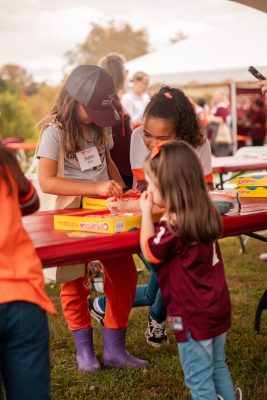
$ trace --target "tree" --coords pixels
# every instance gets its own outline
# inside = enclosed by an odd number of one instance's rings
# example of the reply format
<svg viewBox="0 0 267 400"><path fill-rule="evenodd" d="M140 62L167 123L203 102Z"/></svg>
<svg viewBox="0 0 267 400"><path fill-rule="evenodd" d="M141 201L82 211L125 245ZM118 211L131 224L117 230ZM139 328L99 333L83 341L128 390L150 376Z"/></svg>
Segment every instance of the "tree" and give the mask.
<svg viewBox="0 0 267 400"><path fill-rule="evenodd" d="M12 81L17 83L18 85L25 86L29 85L32 81L32 77L27 73L26 69L18 65L12 64L7 64L2 67L1 66L0 72L1 78L7 81Z"/></svg>
<svg viewBox="0 0 267 400"><path fill-rule="evenodd" d="M144 29L134 31L130 24L125 22L119 23L112 20L107 23L107 26L103 26L97 23L92 23L92 28L84 42L76 45L75 49L67 52L65 55L67 59L67 65L74 66L81 64L97 64L100 58L111 52L116 52L122 54L128 61L149 52L149 45L147 33Z"/></svg>
<svg viewBox="0 0 267 400"><path fill-rule="evenodd" d="M51 106L55 101L56 94L58 89L57 87L53 87L43 84L37 93L31 96L27 96L22 100L25 105L31 114L34 120L35 124L47 115Z"/></svg>
<svg viewBox="0 0 267 400"><path fill-rule="evenodd" d="M0 91L4 91L3 88L7 91L14 93L24 92L29 95L36 94L34 93L38 92L39 86L37 83L33 81L32 76L27 72L25 68L15 64L6 64L0 68L0 79L1 83L0 87Z"/></svg>
<svg viewBox="0 0 267 400"><path fill-rule="evenodd" d="M34 138L37 134L37 130L34 126L34 121L26 106L22 102L17 95L9 92L5 92L0 94L0 136L4 138L13 137L20 137L25 139L30 138Z"/></svg>

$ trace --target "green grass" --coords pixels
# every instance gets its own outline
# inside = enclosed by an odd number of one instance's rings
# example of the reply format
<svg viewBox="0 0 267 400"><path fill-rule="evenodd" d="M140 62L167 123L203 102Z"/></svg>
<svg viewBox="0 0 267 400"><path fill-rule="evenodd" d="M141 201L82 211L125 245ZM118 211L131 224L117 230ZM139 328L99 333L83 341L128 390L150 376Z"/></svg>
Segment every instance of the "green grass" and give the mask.
<svg viewBox="0 0 267 400"><path fill-rule="evenodd" d="M48 292L56 305L59 313L57 318L49 317L51 337L51 392L53 400L116 400L165 400L182 399L186 400L191 398L184 384L182 372L179 363L175 339L169 331L170 344L159 350L154 349L147 345L144 336L147 320L147 308L133 309L130 316L127 338L127 348L133 354L150 362L149 371L105 369L96 374L80 373L76 370L75 359L75 347L70 333L67 329L61 311L59 296L59 287L48 287ZM260 297L267 286L267 262L260 261L258 257L260 253L267 251L266 244L249 238L246 254L239 254L239 243L236 237L221 240L221 247L225 263L226 274L230 290L233 308L233 322L232 327L228 334L226 350L227 360L232 376L235 385L242 388L245 400L267 400L267 310L263 312L261 325L263 334L255 335L253 328L255 312ZM96 353L100 360L103 349L99 325L93 320ZM145 271L138 275L140 282L146 282L148 273Z"/></svg>

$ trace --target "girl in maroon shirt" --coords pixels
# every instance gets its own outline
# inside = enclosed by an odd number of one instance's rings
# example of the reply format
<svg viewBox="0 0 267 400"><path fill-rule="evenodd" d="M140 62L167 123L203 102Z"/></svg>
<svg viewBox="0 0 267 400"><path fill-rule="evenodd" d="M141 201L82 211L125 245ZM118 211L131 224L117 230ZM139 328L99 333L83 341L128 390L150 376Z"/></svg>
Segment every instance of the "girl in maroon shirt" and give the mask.
<svg viewBox="0 0 267 400"><path fill-rule="evenodd" d="M143 254L148 261L158 265L156 269L158 280L167 311L169 321L176 337L181 362L185 377L185 383L191 391L193 400L212 400L219 399L235 400L235 395L229 371L225 361L224 348L226 333L231 324L231 304L219 246L216 240L222 235L222 225L219 213L208 194L201 165L194 151L185 141L165 141L159 143L146 160L144 166L148 189L141 195L142 223L140 240ZM152 218L152 204L167 209L165 214L155 230Z"/></svg>

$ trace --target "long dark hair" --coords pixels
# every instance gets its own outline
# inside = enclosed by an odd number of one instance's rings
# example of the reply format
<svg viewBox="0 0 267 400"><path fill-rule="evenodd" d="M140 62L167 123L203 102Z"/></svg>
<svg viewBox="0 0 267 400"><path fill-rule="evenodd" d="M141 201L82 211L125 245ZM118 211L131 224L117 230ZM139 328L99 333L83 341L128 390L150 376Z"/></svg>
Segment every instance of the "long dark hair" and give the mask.
<svg viewBox="0 0 267 400"><path fill-rule="evenodd" d="M19 191L25 191L28 189L25 185L25 181L21 179L22 173L18 162L14 154L14 152L3 145L0 144L0 178L4 180L7 186L9 195L14 195L14 188L11 179L12 176L17 183Z"/></svg>
<svg viewBox="0 0 267 400"><path fill-rule="evenodd" d="M148 157L145 162L145 171L159 189L162 198L166 206L168 219L168 225L170 230L175 233L177 231L186 245L196 243L207 244L212 242L220 237L222 233L222 224L219 212L214 204L211 200L206 187L202 167L198 158L193 148L184 141L173 140L167 143L160 148L159 152L154 158Z"/></svg>
<svg viewBox="0 0 267 400"><path fill-rule="evenodd" d="M177 139L183 140L190 144L195 148L202 144L205 140L205 136L200 122L197 116L193 105L182 90L165 86L160 89L151 99L147 105L144 112L144 118L155 117L155 118L170 119L174 122L176 130Z"/></svg>

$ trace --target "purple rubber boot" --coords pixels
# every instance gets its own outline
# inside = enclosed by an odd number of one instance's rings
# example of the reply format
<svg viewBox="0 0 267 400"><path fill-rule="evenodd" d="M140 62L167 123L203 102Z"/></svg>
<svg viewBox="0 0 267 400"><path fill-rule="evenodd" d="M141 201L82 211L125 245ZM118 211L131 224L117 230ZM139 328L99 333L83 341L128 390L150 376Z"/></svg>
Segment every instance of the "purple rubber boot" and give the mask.
<svg viewBox="0 0 267 400"><path fill-rule="evenodd" d="M142 360L134 357L128 353L125 347L126 335L126 329L109 329L102 326L101 330L104 341L104 345L103 362L106 367L127 368L138 368L147 369L149 364L148 361Z"/></svg>
<svg viewBox="0 0 267 400"><path fill-rule="evenodd" d="M73 331L72 332L77 349L76 358L78 369L82 371L93 372L100 370L100 365L94 353L93 342L93 332L92 328L84 328L86 329L81 329Z"/></svg>

